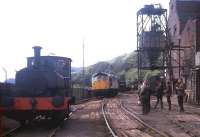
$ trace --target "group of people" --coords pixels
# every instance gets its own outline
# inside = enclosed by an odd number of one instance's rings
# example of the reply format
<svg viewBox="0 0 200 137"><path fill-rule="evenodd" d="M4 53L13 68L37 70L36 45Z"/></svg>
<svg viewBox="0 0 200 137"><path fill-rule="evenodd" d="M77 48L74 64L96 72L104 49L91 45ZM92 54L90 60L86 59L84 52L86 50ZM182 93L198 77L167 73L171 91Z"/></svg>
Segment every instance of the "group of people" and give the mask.
<svg viewBox="0 0 200 137"><path fill-rule="evenodd" d="M166 95L168 106L168 110L171 111L171 102L172 90L171 82L169 81L165 82L164 80L159 78L160 79L155 79L157 80L153 83L155 84L154 88L151 87L148 81L144 81L141 86L139 90L139 97L142 107L142 113L145 114L149 113L150 111L151 105L150 103L151 99L151 95L155 95L157 99L156 103L154 107L156 109L160 101L161 109L163 109L163 98L164 94ZM175 86L175 91L176 91L179 108L180 113L181 112L184 112L183 101L185 93L185 84L184 84L182 79L180 77L176 83L174 86Z"/></svg>

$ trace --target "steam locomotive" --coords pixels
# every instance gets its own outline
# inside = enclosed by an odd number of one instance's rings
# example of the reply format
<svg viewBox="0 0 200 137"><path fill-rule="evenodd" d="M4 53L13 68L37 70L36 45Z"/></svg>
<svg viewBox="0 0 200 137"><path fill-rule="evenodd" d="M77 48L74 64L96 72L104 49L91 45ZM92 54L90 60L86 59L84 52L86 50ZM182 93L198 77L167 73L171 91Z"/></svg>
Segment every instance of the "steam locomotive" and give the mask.
<svg viewBox="0 0 200 137"><path fill-rule="evenodd" d="M70 110L69 108L72 101L71 97L68 96L68 93L71 89L71 60L70 58L55 56L40 56L41 47L35 45L34 50L34 57L27 57L27 67L20 70L16 74L16 83L14 87L9 90L9 93L2 90L0 92L1 96L0 97L0 107L4 114L8 117L14 119L18 121L22 124L26 123L26 121L31 121L38 116L42 116L49 117L53 120L59 121L64 119L64 118L69 116Z"/></svg>
<svg viewBox="0 0 200 137"><path fill-rule="evenodd" d="M119 82L117 77L111 74L106 73L102 72L101 72L94 74L92 77L92 88L91 92L92 91L94 96L100 96L107 97L116 96L118 94L119 86Z"/></svg>

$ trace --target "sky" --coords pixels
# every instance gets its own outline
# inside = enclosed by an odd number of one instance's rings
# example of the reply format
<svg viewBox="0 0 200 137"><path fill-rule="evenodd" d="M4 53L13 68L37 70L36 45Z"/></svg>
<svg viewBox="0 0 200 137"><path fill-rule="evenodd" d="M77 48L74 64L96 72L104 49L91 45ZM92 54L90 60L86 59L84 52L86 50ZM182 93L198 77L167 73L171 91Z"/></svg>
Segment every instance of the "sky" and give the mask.
<svg viewBox="0 0 200 137"><path fill-rule="evenodd" d="M72 58L72 67L82 67L82 54L83 40L85 47L85 67L101 61L106 61L123 54L133 52L136 48L136 12L146 4L154 4L161 3L164 8L168 8L169 0L0 0L0 82L5 81L5 69L9 78L15 77L15 72L26 66L26 57L33 56L32 46L40 46L43 48L41 52L42 55L49 55L53 53L58 56L62 56Z"/></svg>

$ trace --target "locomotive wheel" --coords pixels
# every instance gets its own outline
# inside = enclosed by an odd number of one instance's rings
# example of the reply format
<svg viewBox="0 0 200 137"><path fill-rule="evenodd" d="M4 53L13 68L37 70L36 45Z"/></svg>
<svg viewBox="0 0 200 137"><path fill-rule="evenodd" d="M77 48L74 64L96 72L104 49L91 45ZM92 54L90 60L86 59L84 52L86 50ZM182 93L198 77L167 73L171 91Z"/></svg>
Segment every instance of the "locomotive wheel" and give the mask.
<svg viewBox="0 0 200 137"><path fill-rule="evenodd" d="M53 117L52 115L52 120L53 124L58 124L63 121L64 121L64 120L66 116L66 110L62 110L54 112Z"/></svg>
<svg viewBox="0 0 200 137"><path fill-rule="evenodd" d="M25 126L26 124L26 120L21 120L19 121L21 126Z"/></svg>

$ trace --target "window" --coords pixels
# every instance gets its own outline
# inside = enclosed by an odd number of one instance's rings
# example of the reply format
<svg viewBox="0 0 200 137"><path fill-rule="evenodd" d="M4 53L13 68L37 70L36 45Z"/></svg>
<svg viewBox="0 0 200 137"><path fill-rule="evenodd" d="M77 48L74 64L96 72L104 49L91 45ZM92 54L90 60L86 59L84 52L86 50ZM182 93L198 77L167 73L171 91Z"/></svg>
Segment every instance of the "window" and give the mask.
<svg viewBox="0 0 200 137"><path fill-rule="evenodd" d="M175 23L173 30L173 36L175 36L177 31L177 27Z"/></svg>

